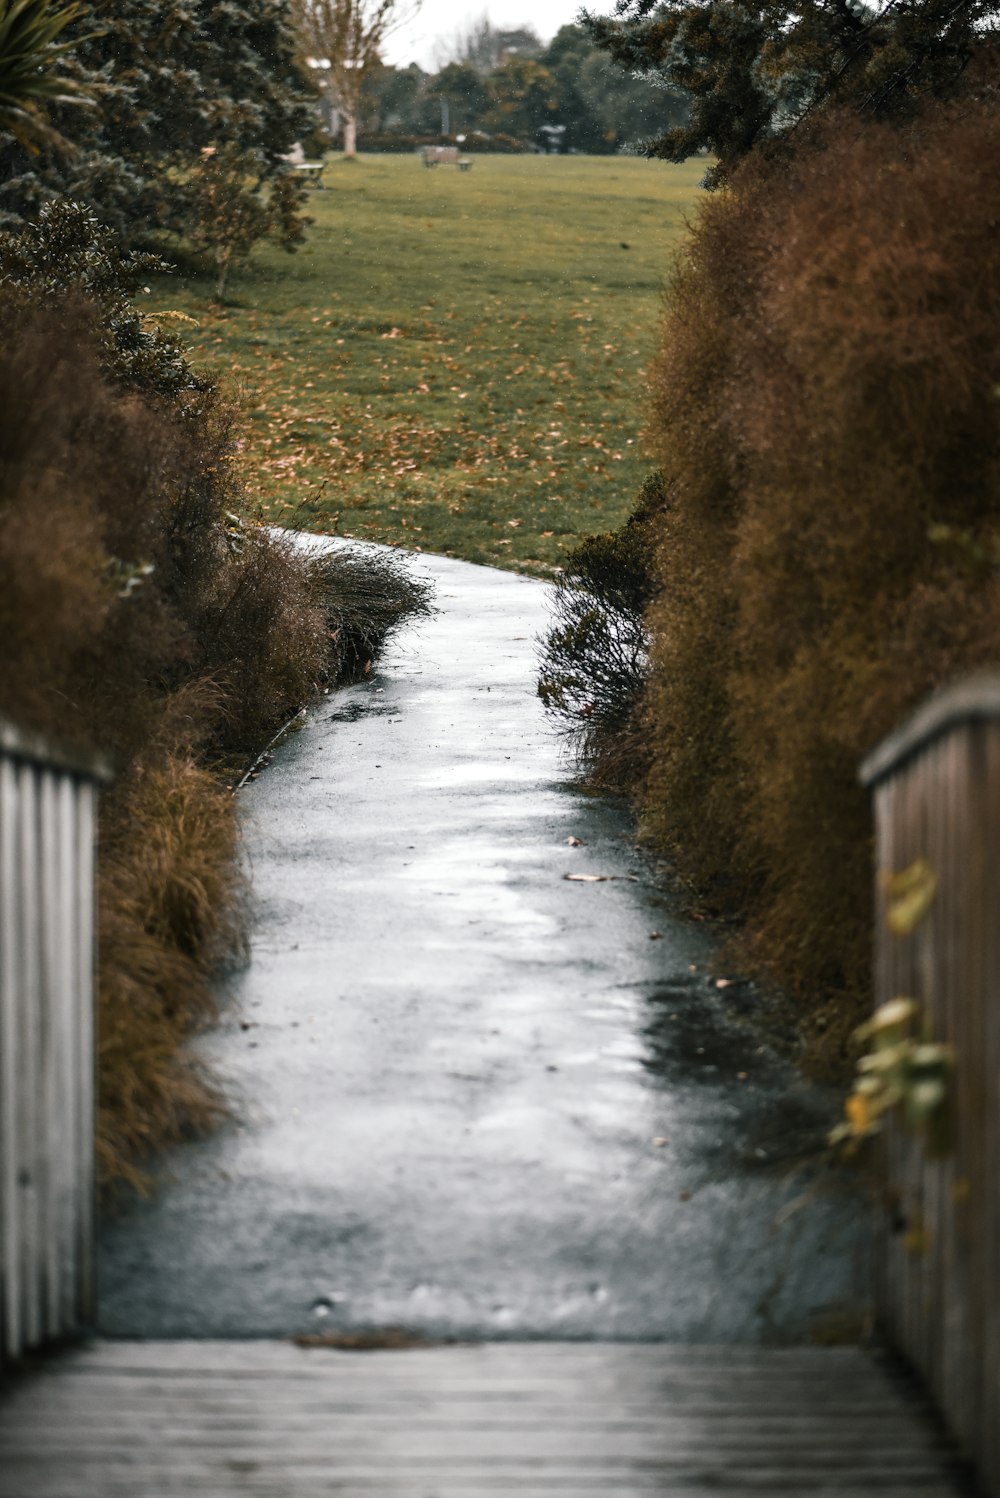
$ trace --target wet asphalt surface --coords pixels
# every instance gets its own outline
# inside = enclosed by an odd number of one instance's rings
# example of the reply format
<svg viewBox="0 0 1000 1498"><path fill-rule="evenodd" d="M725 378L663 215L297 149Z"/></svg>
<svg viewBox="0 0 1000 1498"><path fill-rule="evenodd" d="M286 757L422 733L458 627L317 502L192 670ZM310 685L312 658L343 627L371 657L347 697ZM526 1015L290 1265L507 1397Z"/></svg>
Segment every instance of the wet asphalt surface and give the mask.
<svg viewBox="0 0 1000 1498"><path fill-rule="evenodd" d="M568 1338L796 1342L855 1324L867 1301L869 1247L864 1203L852 1186L807 1163L830 1123L832 1103L770 1051L751 1023L755 993L745 984L716 988L711 939L658 888L652 867L630 843L623 809L580 792L533 689L548 589L536 581L438 557L413 560L435 582L437 615L406 630L371 680L326 699L241 794L255 915L249 964L228 982L221 1022L198 1048L227 1091L235 1116L213 1138L184 1145L159 1164L153 1198L122 1204L102 1225L100 1331L126 1337L258 1337L403 1329L419 1338ZM603 874L603 882L570 882L566 874Z"/></svg>

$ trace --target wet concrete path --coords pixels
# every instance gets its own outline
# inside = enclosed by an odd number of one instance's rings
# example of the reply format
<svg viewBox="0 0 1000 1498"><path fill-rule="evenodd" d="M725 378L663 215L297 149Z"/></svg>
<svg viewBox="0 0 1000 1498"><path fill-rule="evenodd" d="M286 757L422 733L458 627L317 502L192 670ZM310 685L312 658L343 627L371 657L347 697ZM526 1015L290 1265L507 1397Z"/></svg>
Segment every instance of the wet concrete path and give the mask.
<svg viewBox="0 0 1000 1498"><path fill-rule="evenodd" d="M658 892L650 867L623 836L624 813L577 790L534 692L537 636L545 624L547 588L535 581L446 559L422 558L417 568L436 582L438 614L405 632L371 681L330 698L241 794L256 910L250 965L233 980L221 1023L201 1049L229 1092L237 1117L214 1137L171 1153L152 1200L130 1206L103 1226L100 1330L124 1337L264 1337L396 1327L427 1337L649 1339L696 1341L800 1341L860 1306L866 1296L864 1207L848 1194L791 1167L808 1133L824 1129L827 1105L734 1019L709 974L710 942ZM612 875L603 882L570 882L566 874Z"/></svg>

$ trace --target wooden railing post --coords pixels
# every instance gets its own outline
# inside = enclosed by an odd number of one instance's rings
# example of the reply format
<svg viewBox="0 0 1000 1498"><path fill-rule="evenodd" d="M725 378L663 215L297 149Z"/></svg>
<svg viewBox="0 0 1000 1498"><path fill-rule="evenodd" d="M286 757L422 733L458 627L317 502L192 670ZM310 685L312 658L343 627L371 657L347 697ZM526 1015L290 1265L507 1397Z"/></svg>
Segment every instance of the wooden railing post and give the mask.
<svg viewBox="0 0 1000 1498"><path fill-rule="evenodd" d="M0 1363L88 1323L94 1316L94 965L94 902L97 787L110 773L99 758L69 753L0 719Z"/></svg>
<svg viewBox="0 0 1000 1498"><path fill-rule="evenodd" d="M953 1048L954 1062L949 1085L954 1147L942 1158L930 1159L923 1143L896 1115L888 1118L882 1145L886 1185L880 1232L877 1308L888 1338L914 1363L989 1491L1000 1496L1000 673L966 679L931 699L866 759L860 777L874 794L877 866L875 980L877 1005L899 996L916 999L934 1041ZM925 859L933 879L933 899L913 928L895 935L888 929L886 876L912 867Z"/></svg>

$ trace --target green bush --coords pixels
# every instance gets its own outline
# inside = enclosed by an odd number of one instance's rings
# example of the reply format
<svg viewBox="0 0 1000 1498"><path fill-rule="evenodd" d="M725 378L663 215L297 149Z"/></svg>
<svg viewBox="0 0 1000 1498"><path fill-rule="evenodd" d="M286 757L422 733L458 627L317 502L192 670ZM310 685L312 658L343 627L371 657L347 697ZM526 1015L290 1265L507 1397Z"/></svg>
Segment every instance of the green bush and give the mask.
<svg viewBox="0 0 1000 1498"><path fill-rule="evenodd" d="M831 1000L845 1028L852 1007L867 1003L871 908L870 809L856 778L859 760L924 695L964 669L995 661L1000 650L1000 586L990 557L1000 519L1000 260L998 256L1000 118L991 99L969 98L957 106L929 108L903 129L835 117L815 128L780 167L750 160L735 174L731 190L706 203L670 283L660 354L652 378L654 444L673 503L655 519L661 588L649 611L652 668L647 700L652 761L643 797L645 827L722 908L745 917L744 957L782 980L812 1012Z"/></svg>

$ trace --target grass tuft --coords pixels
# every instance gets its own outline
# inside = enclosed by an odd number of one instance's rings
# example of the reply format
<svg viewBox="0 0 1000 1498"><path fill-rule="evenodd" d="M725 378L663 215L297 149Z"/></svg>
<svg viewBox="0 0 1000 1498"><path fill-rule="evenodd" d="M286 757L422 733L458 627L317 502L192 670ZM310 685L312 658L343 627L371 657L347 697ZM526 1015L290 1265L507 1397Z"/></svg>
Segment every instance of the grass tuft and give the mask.
<svg viewBox="0 0 1000 1498"><path fill-rule="evenodd" d="M660 474L652 474L643 482L637 508L617 532L588 537L570 554L565 570L557 579L552 602L553 623L542 642L542 667L537 691L547 709L555 716L592 784L609 789L635 791L649 754L641 713L649 666L648 637L644 615L657 590L651 532L656 518L668 503Z"/></svg>
<svg viewBox="0 0 1000 1498"><path fill-rule="evenodd" d="M313 594L323 607L332 648L332 674L338 682L354 681L363 677L394 634L408 620L431 613L432 586L414 578L398 558L373 552L337 550L318 555L310 561L310 583Z"/></svg>

